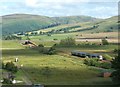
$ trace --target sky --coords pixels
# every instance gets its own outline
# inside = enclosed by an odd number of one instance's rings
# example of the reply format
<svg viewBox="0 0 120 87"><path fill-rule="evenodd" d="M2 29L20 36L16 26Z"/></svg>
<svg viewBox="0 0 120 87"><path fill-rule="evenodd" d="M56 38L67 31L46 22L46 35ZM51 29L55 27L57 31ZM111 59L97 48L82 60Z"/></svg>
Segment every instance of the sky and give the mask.
<svg viewBox="0 0 120 87"><path fill-rule="evenodd" d="M17 14L21 13L22 15L22 13L27 14L33 14L47 16L51 17L66 16L76 16L83 15L90 16L98 18L109 18L109 17L118 15L118 1L120 0L0 0L0 16L11 14Z"/></svg>

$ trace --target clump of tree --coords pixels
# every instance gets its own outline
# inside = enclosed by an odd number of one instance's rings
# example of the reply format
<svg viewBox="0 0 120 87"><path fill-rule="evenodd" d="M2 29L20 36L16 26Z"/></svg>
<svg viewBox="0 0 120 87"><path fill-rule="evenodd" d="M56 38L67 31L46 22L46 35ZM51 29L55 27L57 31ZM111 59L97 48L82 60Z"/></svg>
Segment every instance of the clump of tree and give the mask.
<svg viewBox="0 0 120 87"><path fill-rule="evenodd" d="M53 46L49 48L43 46L45 45L40 44L39 46L38 44L38 49L40 53L51 55L56 54L56 50L54 46Z"/></svg>
<svg viewBox="0 0 120 87"><path fill-rule="evenodd" d="M7 62L6 64L2 63L2 69L4 69L13 73L16 73L18 71L18 67L12 62Z"/></svg>
<svg viewBox="0 0 120 87"><path fill-rule="evenodd" d="M9 35L7 36L3 36L3 40L21 40L23 38L13 35Z"/></svg>
<svg viewBox="0 0 120 87"><path fill-rule="evenodd" d="M112 73L112 81L115 83L120 85L120 54L119 56L120 52L120 49L118 52L118 56L115 57L115 59L113 59L112 63L112 67L116 70Z"/></svg>
<svg viewBox="0 0 120 87"><path fill-rule="evenodd" d="M114 49L113 52L118 54L120 51L120 49Z"/></svg>
<svg viewBox="0 0 120 87"><path fill-rule="evenodd" d="M12 84L12 81L8 78L3 78L3 82L1 83L6 84Z"/></svg>
<svg viewBox="0 0 120 87"><path fill-rule="evenodd" d="M88 58L90 59L86 59L84 60L84 64L85 64L89 66L96 66L96 65L98 61L98 59L94 58L96 59Z"/></svg>
<svg viewBox="0 0 120 87"><path fill-rule="evenodd" d="M61 46L68 46L66 47L71 46L75 46L76 44L76 42L74 38L68 37L69 38L62 39L59 44Z"/></svg>
<svg viewBox="0 0 120 87"><path fill-rule="evenodd" d="M85 64L89 66L93 66L102 68L109 69L111 68L111 63L109 62L99 62L99 59L93 58L88 58L90 59L86 59L84 60L84 64Z"/></svg>
<svg viewBox="0 0 120 87"><path fill-rule="evenodd" d="M106 39L102 39L102 44L105 45L109 45L109 43Z"/></svg>

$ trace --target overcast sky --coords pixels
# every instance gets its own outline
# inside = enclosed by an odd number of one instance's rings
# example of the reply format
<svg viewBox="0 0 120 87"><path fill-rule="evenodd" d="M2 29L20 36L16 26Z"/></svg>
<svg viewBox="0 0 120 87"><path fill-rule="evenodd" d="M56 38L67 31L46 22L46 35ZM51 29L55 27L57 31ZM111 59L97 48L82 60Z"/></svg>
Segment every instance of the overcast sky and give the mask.
<svg viewBox="0 0 120 87"><path fill-rule="evenodd" d="M48 16L52 17L57 16L69 16L84 15L100 18L109 18L109 17L118 15L118 1L120 0L0 0L0 15L4 15L17 13L34 14Z"/></svg>

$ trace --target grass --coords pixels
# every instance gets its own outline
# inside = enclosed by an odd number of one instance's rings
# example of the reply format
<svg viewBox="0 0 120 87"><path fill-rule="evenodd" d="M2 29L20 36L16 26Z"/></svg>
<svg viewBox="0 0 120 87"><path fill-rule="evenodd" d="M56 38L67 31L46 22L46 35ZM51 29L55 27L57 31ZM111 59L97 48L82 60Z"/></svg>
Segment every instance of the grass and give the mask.
<svg viewBox="0 0 120 87"><path fill-rule="evenodd" d="M118 32L112 32L106 33L108 32L104 33L92 33L94 34L88 33L83 33L78 32L74 33L70 33L58 34L53 34L50 36L44 35L34 36L30 36L28 37L32 40L37 40L41 42L54 41L52 42L61 41L59 40L64 39L68 37L71 37L77 39L75 40L79 42L84 41L84 43L87 39L89 42L101 42L101 38L102 39L106 37L108 38L108 41L112 43L113 41L113 43L117 43L118 41ZM24 36L21 38L24 40L27 38ZM100 39L95 39L98 38ZM56 39L58 40L53 40Z"/></svg>
<svg viewBox="0 0 120 87"><path fill-rule="evenodd" d="M21 70L16 73L16 79L21 80L23 80L25 74L33 83L37 83L49 85L61 85L59 84L67 85L65 84L74 85L82 85L90 84L94 85L103 84L112 84L112 82L110 78L106 78L98 77L98 75L102 71L96 68L94 69L83 64L83 61L79 58L73 57L70 55L69 55L72 50L77 50L91 52L106 52L113 51L111 50L118 47L115 45L101 46L89 46L73 47L69 48L65 47L61 48L57 48L57 49L59 53L55 55L45 55L41 54L35 50L31 49L26 49L19 44L19 41L3 41L3 48L8 47L8 49L2 49L3 61L6 62L10 61L14 61L17 56L19 59L19 65L23 64L23 65L22 69L26 72L25 73L22 71ZM48 75L44 74L45 72L45 67L48 67ZM51 41L50 43L46 42L46 46L50 45ZM39 40L38 42L37 39L35 43L39 44ZM9 49L11 48L17 48L15 49ZM63 53L67 55L60 54ZM20 84L24 84L26 83L22 83ZM10 42L10 46L9 44Z"/></svg>
<svg viewBox="0 0 120 87"><path fill-rule="evenodd" d="M0 41L1 44L2 42L2 48L5 49L3 48L7 49L12 48L10 49L14 48L19 49L25 48L20 44L20 41L14 40L2 40L4 41Z"/></svg>
<svg viewBox="0 0 120 87"><path fill-rule="evenodd" d="M19 64L23 64L23 70L25 70L25 71L29 76L28 78L34 83L38 83L50 85L55 85L66 84L73 85L82 84L86 84L86 80L93 78L93 83L92 83L89 81L88 80L87 84L94 84L94 79L98 79L98 83L99 81L99 77L96 76L100 73L99 70L95 69L96 70L91 70L90 68L83 64L81 60L80 59L72 58L56 55L51 55L53 56L47 55L37 54L34 56L19 56ZM46 67L49 67L50 71L50 75L48 77L42 74L42 70ZM10 60L14 61L15 57L14 59L15 56L11 56L11 58L10 58L6 56L6 57L3 58L4 61L8 61ZM21 74L19 71L18 74L18 78L19 78Z"/></svg>

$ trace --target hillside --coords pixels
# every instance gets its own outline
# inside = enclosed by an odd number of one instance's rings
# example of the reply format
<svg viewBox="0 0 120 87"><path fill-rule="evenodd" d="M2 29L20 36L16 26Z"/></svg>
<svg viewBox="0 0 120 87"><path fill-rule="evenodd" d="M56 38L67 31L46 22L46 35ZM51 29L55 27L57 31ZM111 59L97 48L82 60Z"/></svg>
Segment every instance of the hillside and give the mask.
<svg viewBox="0 0 120 87"><path fill-rule="evenodd" d="M73 24L78 23L89 22L93 22L97 20L101 20L99 19L88 16L67 16L65 17L53 17L53 19L56 19L54 20L61 22L59 23L68 24Z"/></svg>
<svg viewBox="0 0 120 87"><path fill-rule="evenodd" d="M3 23L2 27L3 26L2 30L3 34L7 34L11 33L22 32L31 31L39 29L45 26L47 26L56 22L52 19L48 17L42 16L33 15L21 14L14 14L12 15L7 15L2 17L2 22L3 20L2 25Z"/></svg>
<svg viewBox="0 0 120 87"><path fill-rule="evenodd" d="M104 32L114 32L118 31L118 24L117 20L118 22L118 18L119 17L115 16L107 19L91 22L83 22L68 24L64 24L60 25L50 28L42 29L37 32L41 32L52 33L50 32L55 33L64 33L62 32L66 33L79 32L93 33Z"/></svg>
<svg viewBox="0 0 120 87"><path fill-rule="evenodd" d="M43 29L55 26L62 24L71 24L87 22L91 22L99 20L99 19L94 18L86 16L77 16L61 17L50 17L37 15L23 14L10 14L12 15L8 15L2 16L2 31L3 35L6 35L14 33L22 32L33 31L41 29Z"/></svg>

